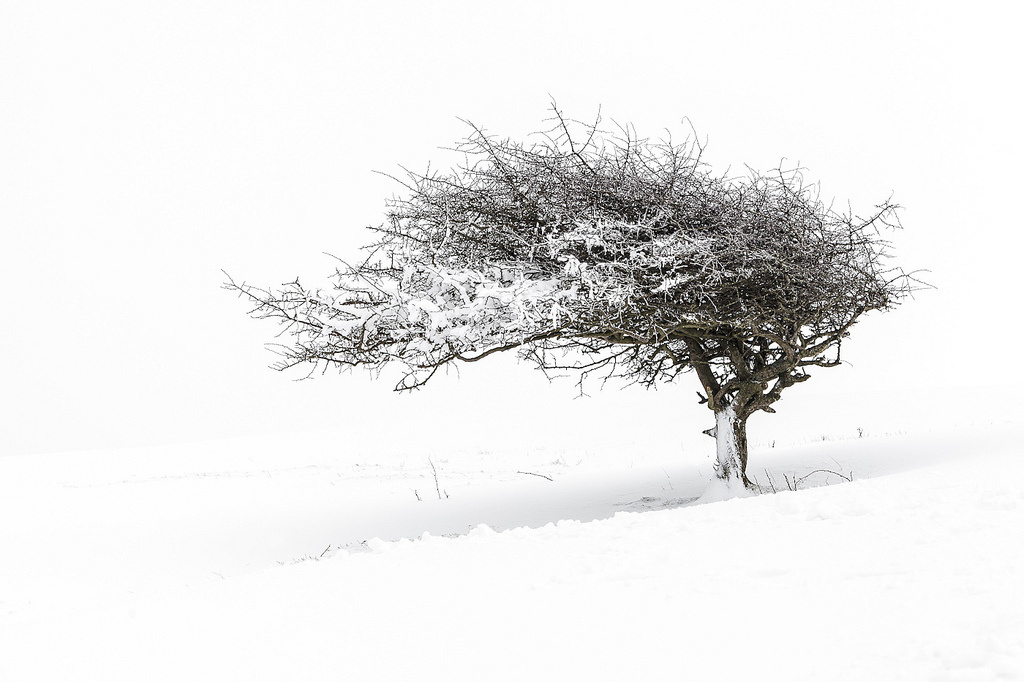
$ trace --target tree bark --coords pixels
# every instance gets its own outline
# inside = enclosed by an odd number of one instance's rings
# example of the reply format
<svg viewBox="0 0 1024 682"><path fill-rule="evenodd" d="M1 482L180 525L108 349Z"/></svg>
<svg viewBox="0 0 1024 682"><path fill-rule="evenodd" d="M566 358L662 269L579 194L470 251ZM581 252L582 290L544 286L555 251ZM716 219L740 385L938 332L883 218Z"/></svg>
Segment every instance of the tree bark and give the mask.
<svg viewBox="0 0 1024 682"><path fill-rule="evenodd" d="M746 476L745 472L747 461L747 446L746 425L747 415L738 414L734 405L729 404L715 411L716 421L715 432L718 468L717 473L718 477L726 481L739 483L746 487L750 487L750 482Z"/></svg>

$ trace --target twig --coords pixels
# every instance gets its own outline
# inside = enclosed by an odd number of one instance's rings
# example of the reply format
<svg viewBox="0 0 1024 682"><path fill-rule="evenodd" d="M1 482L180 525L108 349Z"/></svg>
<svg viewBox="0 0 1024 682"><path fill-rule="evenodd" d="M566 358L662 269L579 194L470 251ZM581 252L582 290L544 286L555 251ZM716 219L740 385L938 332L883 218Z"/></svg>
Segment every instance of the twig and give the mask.
<svg viewBox="0 0 1024 682"><path fill-rule="evenodd" d="M819 469L810 472L804 476L798 479L794 479L798 482L802 482L811 476L817 473L821 473L832 474L837 476L847 481L848 482L852 482L852 473L849 477L840 473L830 470L823 469Z"/></svg>
<svg viewBox="0 0 1024 682"><path fill-rule="evenodd" d="M662 469L665 474L667 479L668 479L670 488L672 490L674 490L674 487L671 482L671 478L667 471L662 466Z"/></svg>
<svg viewBox="0 0 1024 682"><path fill-rule="evenodd" d="M530 472L520 471L515 472L518 474L530 475L540 477L548 480L553 482L553 478L542 474Z"/></svg>
<svg viewBox="0 0 1024 682"><path fill-rule="evenodd" d="M432 470L438 497L439 500L442 499L441 489L440 491L438 476L436 468L433 462L432 463L432 458L427 458Z"/></svg>

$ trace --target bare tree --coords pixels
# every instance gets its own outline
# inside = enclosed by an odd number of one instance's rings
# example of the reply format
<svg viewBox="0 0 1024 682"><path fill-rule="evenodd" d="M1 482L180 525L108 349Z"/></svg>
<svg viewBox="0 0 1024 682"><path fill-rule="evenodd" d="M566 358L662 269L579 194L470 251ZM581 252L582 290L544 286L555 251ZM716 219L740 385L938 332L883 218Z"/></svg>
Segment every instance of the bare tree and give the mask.
<svg viewBox="0 0 1024 682"><path fill-rule="evenodd" d="M880 231L898 226L897 206L887 200L862 217L824 205L798 168L735 178L715 175L702 160L703 146L692 136L680 144L639 138L631 126L614 126L613 132L567 119L553 106L552 128L525 143L495 138L469 122L471 134L456 147L465 163L446 173L406 173L404 198L393 199L364 261L336 269L329 287L310 289L295 281L270 291L230 280L225 286L254 302L253 317L276 319L285 325L292 343L280 346L280 370L309 362L315 368L364 366L376 371L396 362L406 370L396 390L418 389L443 367L513 349L548 373L577 372L579 379L619 377L649 387L693 369L703 389L698 398L714 412L718 477L748 486L746 422L757 411L772 412L784 389L809 379L808 368L840 365L841 343L862 313L890 309L913 290L914 279L888 264L888 245Z"/></svg>

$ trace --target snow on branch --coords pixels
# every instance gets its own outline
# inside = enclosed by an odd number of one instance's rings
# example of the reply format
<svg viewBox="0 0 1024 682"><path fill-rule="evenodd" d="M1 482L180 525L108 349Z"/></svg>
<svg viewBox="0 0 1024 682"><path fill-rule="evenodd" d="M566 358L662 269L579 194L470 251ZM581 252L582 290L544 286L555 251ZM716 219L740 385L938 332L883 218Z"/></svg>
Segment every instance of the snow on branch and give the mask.
<svg viewBox="0 0 1024 682"><path fill-rule="evenodd" d="M735 178L716 175L700 158L704 148L691 136L682 141L641 139L630 125L604 131L600 117L592 125L570 121L554 106L550 128L525 142L496 138L470 122L470 135L455 147L466 161L449 172L408 173L401 182L408 193L389 202L386 222L376 228L364 262L338 267L329 288L310 290L295 281L273 291L230 280L225 286L251 301L254 316L278 320L290 342L281 346L280 369L299 365L382 368L396 362L406 371L398 390L418 388L446 364L479 360L495 352L516 351L545 370L618 377L650 386L696 369L710 407L736 402L741 410L769 409L783 388L806 379L805 367L836 365L841 341L864 312L891 309L913 290L916 281L889 264L889 244L881 235L899 226L897 205L885 200L864 217L838 212L822 202L799 168Z"/></svg>

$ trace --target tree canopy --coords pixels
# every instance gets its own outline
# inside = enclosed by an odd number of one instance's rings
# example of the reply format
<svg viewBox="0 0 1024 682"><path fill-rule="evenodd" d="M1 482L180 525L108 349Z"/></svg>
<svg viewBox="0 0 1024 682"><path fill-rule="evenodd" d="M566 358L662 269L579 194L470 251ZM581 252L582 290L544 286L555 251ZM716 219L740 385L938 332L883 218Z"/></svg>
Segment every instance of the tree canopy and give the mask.
<svg viewBox="0 0 1024 682"><path fill-rule="evenodd" d="M418 389L446 365L477 361L497 352L515 351L548 372L626 379L650 387L693 369L704 392L699 398L718 414L719 476L746 480L746 418L757 410L770 411L785 388L808 379L807 368L839 365L842 342L860 316L871 310L890 310L912 290L912 279L888 263L889 245L881 231L898 226L897 206L886 199L863 217L824 204L798 168L734 177L715 174L702 159L704 149L694 135L681 142L640 138L632 127L574 123L555 108L551 128L526 142L495 138L476 125L456 148L465 162L448 172L409 173L399 181L407 192L388 203L386 223L371 229L376 237L358 263L339 265L328 287L309 289L296 280L273 291L231 281L226 286L253 301L252 315L284 322L292 343L280 345L280 370L297 365L381 368L397 363L406 371L396 390Z"/></svg>

